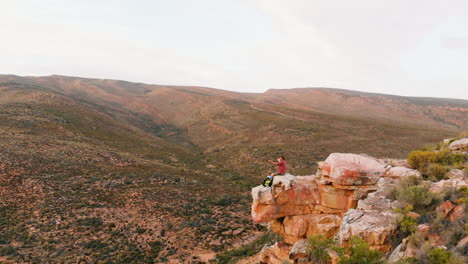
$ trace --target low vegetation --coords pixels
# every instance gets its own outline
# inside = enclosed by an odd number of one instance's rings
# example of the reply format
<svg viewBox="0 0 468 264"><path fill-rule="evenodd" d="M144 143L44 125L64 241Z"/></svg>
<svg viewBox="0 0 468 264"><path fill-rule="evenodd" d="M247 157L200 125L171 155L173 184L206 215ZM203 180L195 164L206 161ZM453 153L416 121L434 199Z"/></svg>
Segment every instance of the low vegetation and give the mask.
<svg viewBox="0 0 468 264"><path fill-rule="evenodd" d="M243 258L251 256L257 253L266 245L274 243L277 241L282 240L280 236L271 232L266 232L259 237L253 242L235 249L230 250L220 253L216 254L216 259L217 263L222 264L235 263L239 260Z"/></svg>
<svg viewBox="0 0 468 264"><path fill-rule="evenodd" d="M419 170L424 178L433 181L438 181L446 178L447 172L451 169L463 169L464 165L467 160L467 156L462 153L457 153L451 152L448 148L449 145L455 138L445 143L440 143L434 146L427 146L423 149L410 152L407 158L408 160L408 164L413 168Z"/></svg>
<svg viewBox="0 0 468 264"><path fill-rule="evenodd" d="M332 238L326 238L322 235L314 235L309 238L309 259L312 263L323 264L329 263L331 260L330 254L334 254L337 255L339 264L376 264L383 263L382 254L377 250L371 250L367 242L356 236L353 236L348 247L338 247Z"/></svg>

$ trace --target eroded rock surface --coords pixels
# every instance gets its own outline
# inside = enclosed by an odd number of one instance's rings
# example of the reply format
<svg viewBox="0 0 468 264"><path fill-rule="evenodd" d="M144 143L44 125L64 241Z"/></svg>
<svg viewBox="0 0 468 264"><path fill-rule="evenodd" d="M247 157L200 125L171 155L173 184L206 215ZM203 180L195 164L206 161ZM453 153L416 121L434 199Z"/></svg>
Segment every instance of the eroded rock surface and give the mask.
<svg viewBox="0 0 468 264"><path fill-rule="evenodd" d="M369 156L360 154L333 153L324 161L319 163L319 167L316 175L306 176L298 176L288 175L275 177L271 188L259 186L252 189L253 202L252 207L252 217L255 222L269 222L270 229L284 237L284 241L275 244L264 248L260 257L262 263L281 263L285 260L298 260L304 257L307 242L306 238L312 235L322 234L327 237L335 237L342 247L348 245L352 236L359 236L368 242L371 247L386 252L391 251L390 239L397 231L397 220L400 215L393 210L401 206L399 202L390 200L386 198L388 191L395 187L402 178L413 176L421 177L419 172L405 167L403 162L398 163L399 166L394 166Z"/></svg>
<svg viewBox="0 0 468 264"><path fill-rule="evenodd" d="M397 178L397 179L414 176L419 177L421 177L421 173L419 171L412 169L404 167L392 167L385 172L385 177Z"/></svg>
<svg viewBox="0 0 468 264"><path fill-rule="evenodd" d="M462 150L468 148L468 138L463 138L452 142L449 146L450 149L453 150Z"/></svg>
<svg viewBox="0 0 468 264"><path fill-rule="evenodd" d="M340 214L310 214L306 215L290 216L274 220L271 225L271 230L279 234L283 235L287 243L294 244L295 242L315 234L321 234L327 237L333 236L339 229L342 218Z"/></svg>
<svg viewBox="0 0 468 264"><path fill-rule="evenodd" d="M341 245L348 245L348 244L352 237L356 235L364 239L373 248L386 252L391 249L390 238L397 232L397 221L399 214L393 210L399 206L398 202L393 202L381 196L378 196L372 193L366 199L359 201L358 205L356 209L351 209L345 214L341 223L340 229L336 235L338 240Z"/></svg>
<svg viewBox="0 0 468 264"><path fill-rule="evenodd" d="M439 193L446 189L452 188L457 189L461 188L463 186L468 186L468 178L461 179L459 178L453 178L451 179L438 181L438 182L431 183L431 187L430 187L429 191L435 193Z"/></svg>
<svg viewBox="0 0 468 264"><path fill-rule="evenodd" d="M385 163L367 155L362 154L340 153L331 153L325 161L319 163L319 172L320 176L327 178L332 182L342 185L354 186L359 185L372 185L376 184L379 177L383 175L385 171Z"/></svg>
<svg viewBox="0 0 468 264"><path fill-rule="evenodd" d="M276 176L273 181L273 184L271 188L260 186L258 186L252 189L253 204L252 205L252 217L255 222L265 222L287 216L311 214L320 212L319 208L316 208L319 203L320 199L317 187L315 180L315 176L309 176L297 177L290 175L284 176Z"/></svg>

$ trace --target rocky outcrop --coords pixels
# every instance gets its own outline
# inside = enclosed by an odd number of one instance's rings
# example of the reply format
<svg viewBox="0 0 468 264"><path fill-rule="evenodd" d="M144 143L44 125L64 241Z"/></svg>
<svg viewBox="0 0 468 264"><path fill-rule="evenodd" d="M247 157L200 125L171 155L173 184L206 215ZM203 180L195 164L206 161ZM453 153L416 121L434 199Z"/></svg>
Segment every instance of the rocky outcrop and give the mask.
<svg viewBox="0 0 468 264"><path fill-rule="evenodd" d="M468 186L468 178L462 178L464 179L457 178L453 178L451 179L438 181L438 182L431 183L431 187L430 187L429 191L435 193L439 193L443 191L444 189L451 188L458 189L464 186Z"/></svg>
<svg viewBox="0 0 468 264"><path fill-rule="evenodd" d="M332 237L342 246L348 246L353 236L358 236L365 240L371 247L386 253L391 252L390 261L396 261L403 258L417 255L417 249L405 240L394 251L390 242L397 233L397 223L401 215L396 208L403 208L402 203L387 198L399 183L401 179L414 176L422 177L418 171L405 167L406 161L380 160L361 154L333 153L324 161L318 163L319 167L316 175L304 176L287 175L274 177L272 188L259 186L252 189L252 217L256 223L268 223L269 229L283 236L285 240L264 247L259 258L260 263L283 263L283 261L298 261L307 256L307 238L313 235L321 234L328 238ZM449 179L434 183L426 182L432 192L441 192L447 188L458 188L468 185L468 180L462 170L453 169L448 173ZM456 221L464 217L464 205L454 205L448 200L437 209L440 218L444 218L450 221ZM429 225L420 225L417 232L426 236L431 246L443 245L442 238L429 232ZM406 215L418 220L421 216L414 212L410 212Z"/></svg>
<svg viewBox="0 0 468 264"><path fill-rule="evenodd" d="M338 153L333 153L324 161L319 163L319 167L316 175L306 176L298 176L288 175L275 177L271 188L259 186L252 189L253 202L252 207L252 216L254 221L260 223L268 222L271 230L283 236L285 241L264 248L259 259L262 263L281 263L280 260L287 255L286 259L299 259L304 257L307 242L306 238L312 235L321 234L327 237L335 236L341 245L347 245L353 235L359 235L373 247L385 252L391 250L389 239L395 234L398 215L393 209L399 205L385 198L387 188L397 183L399 179L415 175L420 178L419 172L403 167L394 167L372 157L365 155Z"/></svg>
<svg viewBox="0 0 468 264"><path fill-rule="evenodd" d="M363 154L333 153L323 162L319 162L319 174L323 179L340 185L353 186L373 185L377 183L378 179L385 173L385 163L374 158Z"/></svg>
<svg viewBox="0 0 468 264"><path fill-rule="evenodd" d="M289 259L300 259L305 258L307 257L308 249L308 241L307 239L303 239L294 243L294 244L289 254Z"/></svg>
<svg viewBox="0 0 468 264"><path fill-rule="evenodd" d="M439 216L439 217L447 219L451 221L452 222L454 222L464 217L464 206L463 204L455 205L449 200L448 200L444 202L440 204L441 205L437 208L437 212Z"/></svg>
<svg viewBox="0 0 468 264"><path fill-rule="evenodd" d="M392 167L385 172L385 177L389 177L398 179L406 177L414 176L417 177L421 177L421 173L419 171L412 169L404 167Z"/></svg>
<svg viewBox="0 0 468 264"><path fill-rule="evenodd" d="M274 178L272 187L268 187L258 186L252 189L253 204L252 205L252 217L255 222L267 222L279 218L287 216L302 215L316 213L320 212L318 206L320 203L320 198L315 180L315 176L309 176L297 177L290 175L286 175L284 176L278 176Z"/></svg>
<svg viewBox="0 0 468 264"><path fill-rule="evenodd" d="M393 202L382 196L376 195L376 193L371 193L366 199L360 200L356 209L351 209L347 211L343 218L340 229L336 236L341 245L347 245L350 241L352 237L356 235L364 239L373 248L378 249L384 252L388 252L391 248L390 243L390 238L397 232L397 220L399 215L393 210L399 206L399 203L395 201Z"/></svg>
<svg viewBox="0 0 468 264"><path fill-rule="evenodd" d="M288 260L292 246L284 242L276 242L276 243L272 245L268 245L264 246L259 255L259 263L272 264L283 264L284 260Z"/></svg>
<svg viewBox="0 0 468 264"><path fill-rule="evenodd" d="M468 148L468 138L461 138L463 139L456 140L452 142L449 146L450 149L453 150L463 150Z"/></svg>
<svg viewBox="0 0 468 264"><path fill-rule="evenodd" d="M309 176L298 176L288 175L275 177L271 188L259 186L252 189L253 204L252 205L252 217L255 222L265 222L287 216L314 214L322 213L329 214L334 214L345 213L348 209L356 207L358 200L365 197L367 193L377 190L376 184L379 179L385 172L385 164L378 160L369 156L353 154L333 153L323 162L319 162L319 169L317 175Z"/></svg>
<svg viewBox="0 0 468 264"><path fill-rule="evenodd" d="M465 175L464 171L459 169L452 169L447 173L447 177L450 179L463 179L467 178L468 175Z"/></svg>
<svg viewBox="0 0 468 264"><path fill-rule="evenodd" d="M293 244L297 241L315 234L322 234L327 237L331 237L338 231L342 218L340 214L310 214L306 215L290 216L283 218L273 220L271 224L271 230L284 236L285 242Z"/></svg>

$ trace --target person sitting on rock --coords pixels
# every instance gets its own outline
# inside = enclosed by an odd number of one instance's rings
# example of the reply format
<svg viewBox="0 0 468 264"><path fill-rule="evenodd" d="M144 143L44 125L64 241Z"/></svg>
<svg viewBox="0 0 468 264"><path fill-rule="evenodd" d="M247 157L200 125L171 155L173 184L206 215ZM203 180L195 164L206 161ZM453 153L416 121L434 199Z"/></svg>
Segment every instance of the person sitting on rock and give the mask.
<svg viewBox="0 0 468 264"><path fill-rule="evenodd" d="M271 176L282 176L286 174L286 161L284 156L281 156L277 158L277 162L275 162L271 160L269 160L270 163L277 166L277 171L276 173L272 173Z"/></svg>

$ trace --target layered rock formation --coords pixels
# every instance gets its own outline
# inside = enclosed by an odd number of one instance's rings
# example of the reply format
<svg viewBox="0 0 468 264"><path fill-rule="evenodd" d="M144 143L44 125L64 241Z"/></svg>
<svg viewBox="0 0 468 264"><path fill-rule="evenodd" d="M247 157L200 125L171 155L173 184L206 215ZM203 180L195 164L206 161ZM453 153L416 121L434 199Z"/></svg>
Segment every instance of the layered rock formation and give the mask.
<svg viewBox="0 0 468 264"><path fill-rule="evenodd" d="M364 239L374 248L387 252L392 249L389 242L391 236L396 232L396 221L399 215L392 210L399 205L386 199L384 190L390 185L395 185L399 178L412 175L421 176L415 171L401 167L393 167L382 161L366 155L333 153L324 161L319 163L319 168L316 175L306 176L298 176L288 175L275 177L272 188L259 186L252 189L253 202L252 207L252 216L254 221L260 223L268 223L272 231L282 235L285 240L265 247L260 254L259 258L260 263L283 263L282 260L298 259L304 256L305 239L311 235L321 234L327 237L335 236L339 243L345 247L353 235L358 235Z"/></svg>

